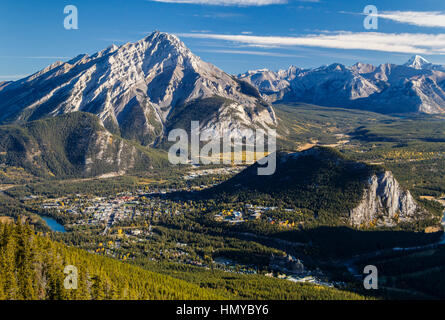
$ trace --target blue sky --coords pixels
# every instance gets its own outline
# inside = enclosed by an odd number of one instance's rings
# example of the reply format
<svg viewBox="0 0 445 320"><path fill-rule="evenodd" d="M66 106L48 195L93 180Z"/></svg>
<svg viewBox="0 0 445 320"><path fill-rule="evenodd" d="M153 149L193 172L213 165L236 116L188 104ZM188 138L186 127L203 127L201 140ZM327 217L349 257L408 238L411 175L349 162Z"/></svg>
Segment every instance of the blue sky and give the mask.
<svg viewBox="0 0 445 320"><path fill-rule="evenodd" d="M434 63L445 64L445 0L404 1L362 0L347 1L311 0L142 0L123 1L113 0L73 0L65 1L43 0L0 0L0 81L18 79L35 72L57 60L66 60L81 53L93 53L114 43L118 45L131 41L136 41L155 30L177 34L194 53L230 73L241 73L251 69L268 68L273 70L294 65L302 67L314 67L335 62L351 65L358 61L376 64L388 62L403 63L414 54L420 54ZM379 13L378 30L366 30L363 25L363 9L371 4L377 7ZM75 5L79 12L79 30L66 30L63 25L65 17L63 10L66 5Z"/></svg>

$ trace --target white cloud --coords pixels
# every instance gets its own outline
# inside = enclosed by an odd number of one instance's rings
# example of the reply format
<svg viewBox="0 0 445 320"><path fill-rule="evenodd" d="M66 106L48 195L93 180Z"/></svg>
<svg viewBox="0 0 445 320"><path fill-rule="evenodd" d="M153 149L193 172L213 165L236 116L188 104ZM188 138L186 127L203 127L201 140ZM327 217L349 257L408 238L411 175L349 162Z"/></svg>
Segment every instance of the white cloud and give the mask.
<svg viewBox="0 0 445 320"><path fill-rule="evenodd" d="M385 11L378 14L378 17L402 23L425 27L445 27L445 12L437 11Z"/></svg>
<svg viewBox="0 0 445 320"><path fill-rule="evenodd" d="M56 56L27 56L25 57L20 57L18 58L31 59L51 59L49 60L56 59L69 59L73 57Z"/></svg>
<svg viewBox="0 0 445 320"><path fill-rule="evenodd" d="M240 50L214 49L216 50L210 49L212 50L195 50L198 52L220 53L225 54L233 54L254 55L264 56L279 57L288 57L299 58L303 58L304 56L299 55L285 54L272 52L260 51Z"/></svg>
<svg viewBox="0 0 445 320"><path fill-rule="evenodd" d="M212 31L210 30L192 30L189 32L198 33L209 33Z"/></svg>
<svg viewBox="0 0 445 320"><path fill-rule="evenodd" d="M342 31L326 34L316 34L301 36L290 37L272 36L236 35L214 34L178 34L179 37L222 40L251 45L262 46L278 46L282 47L299 46L317 47L339 49L348 49L377 51L401 53L422 54L445 54L445 34L396 33L362 32L351 32Z"/></svg>
<svg viewBox="0 0 445 320"><path fill-rule="evenodd" d="M0 75L0 81L8 81L20 79L27 77L29 75Z"/></svg>
<svg viewBox="0 0 445 320"><path fill-rule="evenodd" d="M62 59L69 59L73 57L55 56L0 56L0 58L15 59L47 59L51 60Z"/></svg>
<svg viewBox="0 0 445 320"><path fill-rule="evenodd" d="M228 6L261 6L277 4L286 4L288 0L151 0L149 1L168 3L191 4L211 5Z"/></svg>
<svg viewBox="0 0 445 320"><path fill-rule="evenodd" d="M207 13L202 15L196 14L193 16L206 18L213 19L237 19L245 17L245 15L244 14L229 12L215 12L211 13Z"/></svg>

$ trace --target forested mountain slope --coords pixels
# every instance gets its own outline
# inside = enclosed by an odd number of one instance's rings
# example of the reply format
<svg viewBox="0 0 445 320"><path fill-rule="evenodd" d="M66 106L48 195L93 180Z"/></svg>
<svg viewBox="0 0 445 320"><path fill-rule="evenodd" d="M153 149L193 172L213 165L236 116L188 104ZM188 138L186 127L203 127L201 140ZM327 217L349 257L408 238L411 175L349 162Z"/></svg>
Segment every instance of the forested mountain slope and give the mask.
<svg viewBox="0 0 445 320"><path fill-rule="evenodd" d="M26 123L22 126L14 125L0 126L0 163L10 166L21 167L33 175L45 177L92 177L108 173L117 173L121 174L133 170L148 170L153 167L164 166L168 164L166 157L163 152L147 148L123 139L107 131L98 117L92 114L80 112L76 112L60 116Z"/></svg>
<svg viewBox="0 0 445 320"><path fill-rule="evenodd" d="M182 272L168 270L156 263L155 273L137 266L67 246L52 240L48 235L36 234L31 226L18 223L0 223L0 300L15 300L28 299L39 300L52 299L56 300L113 299L137 300L142 299L158 300L235 299L272 299L325 300L338 299L349 300L364 299L364 296L339 289L308 284L294 283L286 280L269 278L261 275L232 274L220 271L193 267L186 271L187 267L181 267ZM75 266L78 270L78 290L66 290L64 286L66 275L63 270L69 265Z"/></svg>
<svg viewBox="0 0 445 320"><path fill-rule="evenodd" d="M163 299L209 299L228 298L189 283L163 275L151 272L138 267L105 257L93 254L52 241L48 236L36 235L30 226L19 224L0 224L0 299L62 299ZM64 272L65 266L72 265L78 269L78 290L65 290L64 281L67 276Z"/></svg>

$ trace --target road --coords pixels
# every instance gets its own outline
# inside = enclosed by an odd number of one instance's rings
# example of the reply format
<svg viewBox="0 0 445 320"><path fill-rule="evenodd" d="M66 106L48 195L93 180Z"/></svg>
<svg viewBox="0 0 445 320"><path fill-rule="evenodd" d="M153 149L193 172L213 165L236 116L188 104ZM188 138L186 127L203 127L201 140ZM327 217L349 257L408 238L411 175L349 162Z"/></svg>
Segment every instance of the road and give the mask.
<svg viewBox="0 0 445 320"><path fill-rule="evenodd" d="M444 231L441 238L437 241L433 243L425 245L409 247L396 247L387 249L379 250L372 252L358 255L351 258L347 260L343 261L343 264L352 275L357 278L362 278L363 273L359 270L355 264L358 261L364 259L374 258L386 253L394 252L407 251L405 252L411 251L432 249L436 248L441 245L445 245L445 210L441 223L443 227Z"/></svg>

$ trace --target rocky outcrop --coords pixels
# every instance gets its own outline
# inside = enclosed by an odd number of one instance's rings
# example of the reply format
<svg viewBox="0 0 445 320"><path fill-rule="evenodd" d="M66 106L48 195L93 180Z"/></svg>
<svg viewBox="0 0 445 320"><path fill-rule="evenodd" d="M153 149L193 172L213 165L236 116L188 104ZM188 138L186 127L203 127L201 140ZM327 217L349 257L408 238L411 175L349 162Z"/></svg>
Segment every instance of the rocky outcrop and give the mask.
<svg viewBox="0 0 445 320"><path fill-rule="evenodd" d="M134 168L135 163L141 156L140 151L137 150L135 146L125 142L121 139L117 139L105 129L94 133L91 138L89 144L88 149L85 155L83 174L85 176L97 176L101 174L112 172L118 172L122 174Z"/></svg>
<svg viewBox="0 0 445 320"><path fill-rule="evenodd" d="M280 256L276 256L272 255L270 259L269 267L273 270L289 273L298 274L303 274L305 271L305 267L302 261L290 255Z"/></svg>
<svg viewBox="0 0 445 320"><path fill-rule="evenodd" d="M364 192L363 197L358 206L351 210L349 215L351 224L356 227L364 226L368 227L379 226L394 226L399 223L404 222L408 222L416 220L430 214L417 204L408 190L404 190L393 176L391 172L387 171L386 172L370 177L368 181L368 185Z"/></svg>

